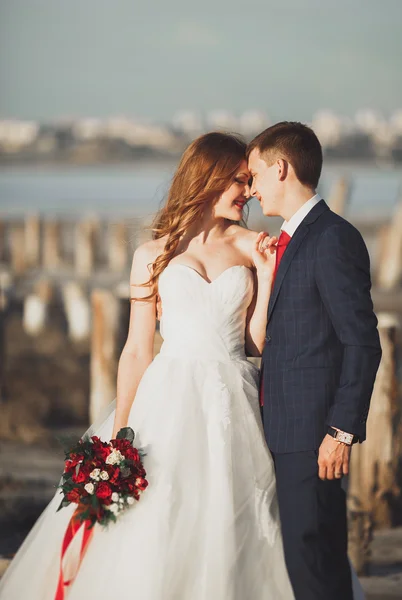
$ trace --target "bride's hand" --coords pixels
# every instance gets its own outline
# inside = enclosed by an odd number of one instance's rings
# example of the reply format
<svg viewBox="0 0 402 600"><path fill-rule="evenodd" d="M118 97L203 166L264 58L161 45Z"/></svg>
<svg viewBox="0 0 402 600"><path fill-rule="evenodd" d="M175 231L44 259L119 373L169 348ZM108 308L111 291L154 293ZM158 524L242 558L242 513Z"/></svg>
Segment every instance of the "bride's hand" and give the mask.
<svg viewBox="0 0 402 600"><path fill-rule="evenodd" d="M268 233L264 232L260 232L257 237L253 248L252 257L254 264L256 268L258 277L272 280L274 272L276 259L276 254L278 238L274 236L270 237Z"/></svg>

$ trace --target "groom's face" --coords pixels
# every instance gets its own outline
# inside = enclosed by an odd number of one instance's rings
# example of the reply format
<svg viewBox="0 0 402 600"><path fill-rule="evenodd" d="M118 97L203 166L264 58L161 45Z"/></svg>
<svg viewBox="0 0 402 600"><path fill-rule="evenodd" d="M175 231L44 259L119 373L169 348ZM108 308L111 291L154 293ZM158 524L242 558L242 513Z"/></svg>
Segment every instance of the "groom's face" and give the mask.
<svg viewBox="0 0 402 600"><path fill-rule="evenodd" d="M251 195L257 198L260 203L263 214L267 216L275 216L279 214L280 190L278 175L278 168L276 162L270 166L261 156L258 149L254 149L250 154L248 163L248 167L252 177Z"/></svg>

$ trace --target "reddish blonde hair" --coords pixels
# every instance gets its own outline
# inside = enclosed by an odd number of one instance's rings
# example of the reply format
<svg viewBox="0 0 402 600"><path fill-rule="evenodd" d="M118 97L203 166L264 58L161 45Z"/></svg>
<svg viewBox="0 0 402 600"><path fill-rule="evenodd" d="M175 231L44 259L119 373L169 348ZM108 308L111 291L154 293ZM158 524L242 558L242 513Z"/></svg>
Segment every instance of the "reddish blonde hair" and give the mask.
<svg viewBox="0 0 402 600"><path fill-rule="evenodd" d="M153 287L151 298L156 294L158 278L174 256L178 248L180 240L190 227L201 219L206 205L214 202L230 187L241 163L246 158L246 143L237 135L215 132L211 132L197 138L186 149L175 172L166 203L156 216L153 225L153 238L158 239L167 235L167 240L163 251L152 264L150 280L145 284Z"/></svg>

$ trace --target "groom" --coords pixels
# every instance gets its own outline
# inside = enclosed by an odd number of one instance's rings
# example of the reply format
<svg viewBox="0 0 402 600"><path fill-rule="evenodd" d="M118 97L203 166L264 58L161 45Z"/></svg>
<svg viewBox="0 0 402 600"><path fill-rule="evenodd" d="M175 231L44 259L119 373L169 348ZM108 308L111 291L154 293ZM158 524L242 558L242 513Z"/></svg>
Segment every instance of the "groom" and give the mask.
<svg viewBox="0 0 402 600"><path fill-rule="evenodd" d="M286 562L296 600L353 600L351 576L347 555L346 499L341 484L341 476L347 473L352 443L364 441L371 394L381 355L377 324L370 295L370 269L368 252L360 234L350 223L334 213L316 192L322 166L322 149L314 131L297 122L283 122L270 127L255 138L248 147L249 167L253 180L251 192L259 201L265 216L281 216L284 220L277 248L275 280L269 304L265 346L262 357L261 398L265 435L275 463L279 504Z"/></svg>

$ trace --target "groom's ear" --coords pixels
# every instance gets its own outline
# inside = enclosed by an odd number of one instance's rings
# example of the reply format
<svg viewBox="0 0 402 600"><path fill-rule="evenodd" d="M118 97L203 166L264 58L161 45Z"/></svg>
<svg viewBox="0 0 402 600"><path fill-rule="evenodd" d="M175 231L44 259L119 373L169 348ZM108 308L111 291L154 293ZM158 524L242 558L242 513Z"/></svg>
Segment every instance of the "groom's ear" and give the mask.
<svg viewBox="0 0 402 600"><path fill-rule="evenodd" d="M277 159L278 177L280 181L284 181L286 178L288 174L289 163L286 160L282 159Z"/></svg>

